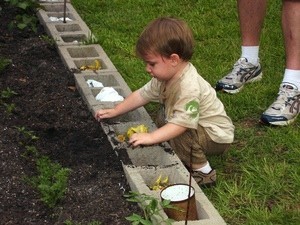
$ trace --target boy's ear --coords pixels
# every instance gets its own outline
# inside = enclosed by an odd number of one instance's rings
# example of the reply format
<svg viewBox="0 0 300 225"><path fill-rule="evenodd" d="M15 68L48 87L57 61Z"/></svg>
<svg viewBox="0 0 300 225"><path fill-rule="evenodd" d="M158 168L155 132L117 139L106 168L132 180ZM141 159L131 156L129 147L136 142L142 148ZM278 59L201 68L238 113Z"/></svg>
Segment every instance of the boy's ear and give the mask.
<svg viewBox="0 0 300 225"><path fill-rule="evenodd" d="M172 55L171 53L170 60L171 58L171 63L175 65L177 65L179 63L180 59L179 55L174 53Z"/></svg>

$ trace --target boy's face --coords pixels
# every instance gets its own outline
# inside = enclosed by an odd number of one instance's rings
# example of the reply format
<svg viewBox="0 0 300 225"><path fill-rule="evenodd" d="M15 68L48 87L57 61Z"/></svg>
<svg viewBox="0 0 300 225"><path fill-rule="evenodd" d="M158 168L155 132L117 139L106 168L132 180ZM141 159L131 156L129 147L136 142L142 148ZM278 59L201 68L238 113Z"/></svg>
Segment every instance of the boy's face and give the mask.
<svg viewBox="0 0 300 225"><path fill-rule="evenodd" d="M174 65L174 60L172 60L172 57L168 58L162 56L158 54L148 54L144 59L144 61L146 65L146 70L151 76L156 78L160 81L167 81L171 79L176 73L176 65Z"/></svg>

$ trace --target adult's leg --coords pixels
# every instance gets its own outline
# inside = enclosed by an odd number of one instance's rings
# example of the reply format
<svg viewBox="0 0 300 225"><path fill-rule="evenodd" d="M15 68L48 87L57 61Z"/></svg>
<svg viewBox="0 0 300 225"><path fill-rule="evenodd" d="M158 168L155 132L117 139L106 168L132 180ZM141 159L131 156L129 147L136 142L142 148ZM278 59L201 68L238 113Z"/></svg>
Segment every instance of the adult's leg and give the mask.
<svg viewBox="0 0 300 225"><path fill-rule="evenodd" d="M282 19L282 25L284 37L286 54L286 67L287 69L296 70L300 70L300 0L284 0L283 2ZM300 76L299 79L300 81Z"/></svg>
<svg viewBox="0 0 300 225"><path fill-rule="evenodd" d="M267 0L238 0L237 4L239 19L241 38L241 55L237 62L235 63L231 72L217 82L216 87L217 91L221 90L233 94L238 93L243 87L247 83L251 82L258 81L262 78L262 74L259 59L259 49L260 37L266 11L267 5Z"/></svg>
<svg viewBox="0 0 300 225"><path fill-rule="evenodd" d="M283 126L292 123L296 119L300 112L299 109L300 105L299 101L300 97L300 0L283 0L282 17L282 27L283 31L286 55L286 68L284 72L284 76L281 84L279 90L277 98L261 116L261 121L268 124L279 125Z"/></svg>
<svg viewBox="0 0 300 225"><path fill-rule="evenodd" d="M267 0L238 0L237 4L238 8L239 19L241 36L242 42L242 46L258 46L259 44L261 32L266 12L267 4Z"/></svg>

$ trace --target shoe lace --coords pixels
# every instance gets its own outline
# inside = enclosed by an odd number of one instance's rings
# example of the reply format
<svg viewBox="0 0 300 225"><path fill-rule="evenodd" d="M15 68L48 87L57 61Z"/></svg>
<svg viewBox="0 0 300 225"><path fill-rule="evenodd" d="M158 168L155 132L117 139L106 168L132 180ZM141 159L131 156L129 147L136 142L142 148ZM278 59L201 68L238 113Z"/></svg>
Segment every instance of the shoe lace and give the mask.
<svg viewBox="0 0 300 225"><path fill-rule="evenodd" d="M248 73L253 67L254 66L250 66L252 65L246 61L248 60L244 58L241 58L234 64L232 72L227 75L227 78L232 78L238 76L242 76Z"/></svg>
<svg viewBox="0 0 300 225"><path fill-rule="evenodd" d="M273 104L272 108L276 109L283 108L289 105L290 105L290 110L289 108L290 113L295 113L293 112L299 113L300 109L300 94L295 90L287 88L284 84L280 89L278 96L276 100Z"/></svg>

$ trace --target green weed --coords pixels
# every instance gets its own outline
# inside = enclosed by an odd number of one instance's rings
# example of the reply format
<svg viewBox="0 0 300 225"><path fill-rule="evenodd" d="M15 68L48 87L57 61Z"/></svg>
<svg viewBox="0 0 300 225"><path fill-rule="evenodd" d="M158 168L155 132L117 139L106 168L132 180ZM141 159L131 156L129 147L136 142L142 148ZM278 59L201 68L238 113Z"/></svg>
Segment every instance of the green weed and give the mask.
<svg viewBox="0 0 300 225"><path fill-rule="evenodd" d="M1 91L1 99L8 99L14 96L15 95L16 95L18 94L9 88L8 88L5 90Z"/></svg>
<svg viewBox="0 0 300 225"><path fill-rule="evenodd" d="M11 61L13 60L9 59L0 57L0 73L13 62Z"/></svg>
<svg viewBox="0 0 300 225"><path fill-rule="evenodd" d="M50 46L54 47L56 44L56 40L53 38L47 35L42 35L40 36L41 40L42 40L49 44Z"/></svg>
<svg viewBox="0 0 300 225"><path fill-rule="evenodd" d="M71 170L67 168L63 168L60 164L52 162L47 156L41 156L36 148L32 143L39 139L33 132L28 130L24 127L15 127L21 135L19 143L22 146L26 149L22 156L26 158L31 157L36 164L37 171L38 175L34 177L29 178L25 178L32 186L38 190L41 196L41 200L49 207L51 208L55 207L64 196L67 188L67 184L70 171Z"/></svg>
<svg viewBox="0 0 300 225"><path fill-rule="evenodd" d="M25 128L25 127L15 127L21 135L20 139L19 144L25 147L31 145L32 145L33 142L39 139L40 138L36 136L33 131L30 131Z"/></svg>
<svg viewBox="0 0 300 225"><path fill-rule="evenodd" d="M175 209L175 207L171 205L169 200L165 200L161 201L153 197L148 195L130 191L129 194L127 194L123 195L127 198L127 201L132 202L138 203L141 208L142 208L143 212L143 216L139 215L135 213L128 217L126 217L126 220L130 221L134 225L140 225L138 224L147 225L151 225L153 224L154 216L158 218L155 218L155 220L159 220L154 224L160 224L171 225L174 220L168 218L166 219L162 216L161 211L165 208L171 208Z"/></svg>
<svg viewBox="0 0 300 225"><path fill-rule="evenodd" d="M40 4L35 0L6 0L4 1L8 2L11 6L16 7L20 10L20 13L16 16L14 21L13 21L8 25L12 28L16 26L17 28L22 30L26 28L35 32L37 31L37 26L38 20L35 14L38 8L40 8Z"/></svg>
<svg viewBox="0 0 300 225"><path fill-rule="evenodd" d="M13 97L15 95L17 95L18 94L9 88L8 88L5 90L1 91L0 101L0 105L1 104L5 107L6 111L6 112L8 115L12 114L15 110L16 109L16 105L13 103L8 103L9 99Z"/></svg>
<svg viewBox="0 0 300 225"><path fill-rule="evenodd" d="M98 44L99 42L97 38L92 34L89 34L88 38L82 41L81 44L85 45Z"/></svg>
<svg viewBox="0 0 300 225"><path fill-rule="evenodd" d="M13 103L9 104L5 103L2 104L4 105L6 109L6 113L8 114L12 114L15 110L16 109L16 105Z"/></svg>
<svg viewBox="0 0 300 225"><path fill-rule="evenodd" d="M43 157L38 158L36 162L37 166L38 176L31 178L31 183L40 191L42 201L49 207L51 208L55 207L64 196L67 188L68 177L71 170L67 168L63 168L60 164L51 162L51 160L47 157L43 156Z"/></svg>

